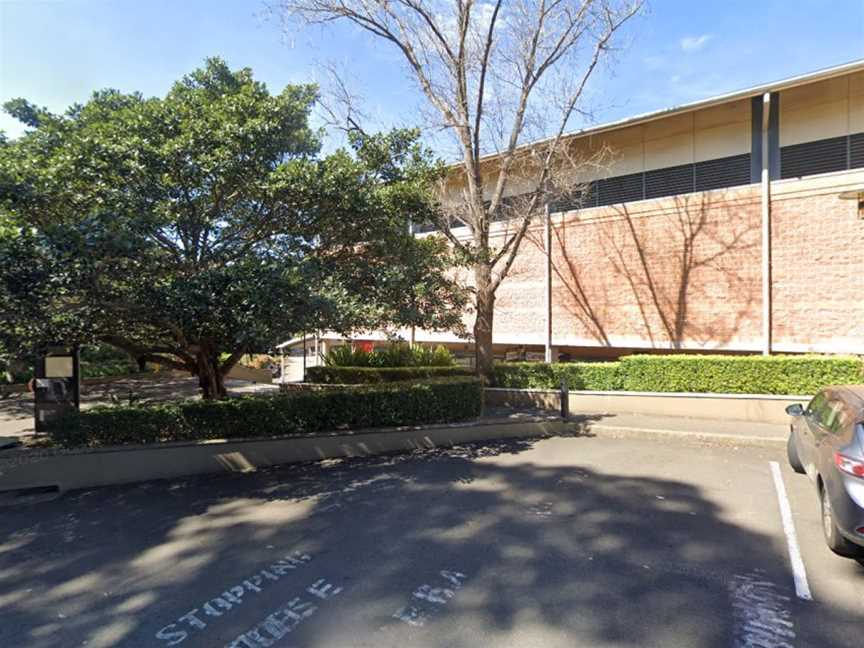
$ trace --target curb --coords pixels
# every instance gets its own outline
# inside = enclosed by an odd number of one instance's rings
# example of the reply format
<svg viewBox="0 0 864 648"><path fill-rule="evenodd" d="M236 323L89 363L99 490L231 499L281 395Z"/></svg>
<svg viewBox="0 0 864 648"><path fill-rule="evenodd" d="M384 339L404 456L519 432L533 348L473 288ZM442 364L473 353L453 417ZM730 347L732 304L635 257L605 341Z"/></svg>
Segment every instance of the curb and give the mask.
<svg viewBox="0 0 864 648"><path fill-rule="evenodd" d="M776 448L784 446L786 442L786 437L773 437L703 432L697 432L651 428L626 427L595 424L587 427L587 431L600 437L613 438L627 438L653 440L683 440L726 447L737 447L742 446Z"/></svg>
<svg viewBox="0 0 864 648"><path fill-rule="evenodd" d="M42 452L20 451L0 458L0 489L0 494L13 492L26 493L38 490L61 492L76 489L225 472L251 472L265 467L302 462L408 452L475 442L494 442L524 438L539 438L559 436L574 425L551 417L530 417L431 425L416 427L379 429L316 435L250 439L225 439L204 441Z"/></svg>

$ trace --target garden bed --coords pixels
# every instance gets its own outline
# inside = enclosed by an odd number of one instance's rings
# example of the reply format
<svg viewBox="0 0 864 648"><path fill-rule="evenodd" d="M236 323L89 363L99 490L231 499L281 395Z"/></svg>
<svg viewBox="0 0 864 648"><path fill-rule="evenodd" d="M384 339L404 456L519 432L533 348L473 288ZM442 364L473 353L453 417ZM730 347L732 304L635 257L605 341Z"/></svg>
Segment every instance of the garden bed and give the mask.
<svg viewBox="0 0 864 648"><path fill-rule="evenodd" d="M457 377L413 382L355 386L334 389L242 397L216 401L182 401L140 406L97 407L67 415L52 425L51 438L56 445L68 448L246 438L279 437L355 429L447 423L476 419L482 412L482 388L477 378Z"/></svg>

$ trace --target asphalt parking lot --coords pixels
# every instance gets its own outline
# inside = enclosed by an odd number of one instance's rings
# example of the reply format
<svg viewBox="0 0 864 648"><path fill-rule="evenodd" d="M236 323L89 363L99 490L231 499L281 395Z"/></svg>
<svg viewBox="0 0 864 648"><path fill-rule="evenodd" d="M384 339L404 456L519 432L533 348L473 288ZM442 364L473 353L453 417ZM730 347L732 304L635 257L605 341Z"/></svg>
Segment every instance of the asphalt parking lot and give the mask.
<svg viewBox="0 0 864 648"><path fill-rule="evenodd" d="M831 555L821 540L817 502L806 479L789 471L778 450L716 447L676 442L573 437L476 445L388 457L283 467L261 472L73 492L59 497L37 497L0 508L0 646L233 646L375 646L469 646L860 647L864 616L864 567ZM779 462L811 601L804 598L792 567L771 461Z"/></svg>

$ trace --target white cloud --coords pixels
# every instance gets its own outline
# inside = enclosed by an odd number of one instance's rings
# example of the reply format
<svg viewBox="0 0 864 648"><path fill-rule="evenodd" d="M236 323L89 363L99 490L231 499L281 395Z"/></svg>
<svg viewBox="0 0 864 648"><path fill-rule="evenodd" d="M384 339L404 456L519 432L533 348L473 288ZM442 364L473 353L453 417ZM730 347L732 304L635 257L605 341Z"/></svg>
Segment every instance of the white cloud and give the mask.
<svg viewBox="0 0 864 648"><path fill-rule="evenodd" d="M682 50L687 51L697 51L702 49L713 37L711 34L703 34L699 36L688 36L681 39L680 44Z"/></svg>

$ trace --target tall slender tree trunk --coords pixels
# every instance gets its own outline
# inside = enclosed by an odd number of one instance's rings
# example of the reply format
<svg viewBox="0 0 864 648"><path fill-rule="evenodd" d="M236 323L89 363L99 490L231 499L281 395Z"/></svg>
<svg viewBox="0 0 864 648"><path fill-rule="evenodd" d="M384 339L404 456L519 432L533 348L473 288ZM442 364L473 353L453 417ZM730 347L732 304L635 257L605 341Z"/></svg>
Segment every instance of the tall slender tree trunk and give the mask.
<svg viewBox="0 0 864 648"><path fill-rule="evenodd" d="M199 384L202 391L202 398L206 400L217 399L223 399L227 397L227 391L224 384L224 377L219 367L219 360L217 354L206 348L202 348L196 355Z"/></svg>
<svg viewBox="0 0 864 648"><path fill-rule="evenodd" d="M475 352L475 364L478 375L490 385L493 381L494 356L493 351L493 329L495 294L492 290L491 267L485 263L478 263L475 267L476 313L474 328Z"/></svg>

